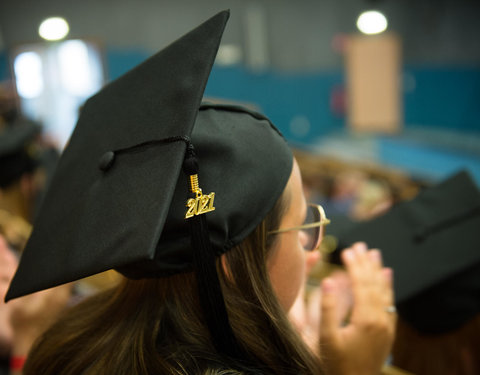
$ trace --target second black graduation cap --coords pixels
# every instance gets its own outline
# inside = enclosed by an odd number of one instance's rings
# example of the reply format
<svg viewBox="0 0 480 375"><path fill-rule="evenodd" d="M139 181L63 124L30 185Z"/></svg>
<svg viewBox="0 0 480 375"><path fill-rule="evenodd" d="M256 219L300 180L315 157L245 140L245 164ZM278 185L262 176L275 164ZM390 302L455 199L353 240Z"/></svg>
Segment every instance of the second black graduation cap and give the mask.
<svg viewBox="0 0 480 375"><path fill-rule="evenodd" d="M365 241L370 248L379 248L382 252L385 265L393 268L395 299L399 315L420 331L426 333L441 333L457 328L480 311L480 192L468 173L460 172L435 186L425 189L413 200L396 205L384 215L368 222L360 223L339 237L339 250L357 241Z"/></svg>
<svg viewBox="0 0 480 375"><path fill-rule="evenodd" d="M188 196L187 177L181 172L189 137L196 150L200 167L199 182L205 193L215 192L215 210L207 214L213 251L217 254L224 252L245 238L262 220L280 196L290 175L292 164L292 155L284 139L271 123L261 115L235 107L207 105L198 110L229 12L221 12L128 73L107 86L86 102L70 141L60 160L50 188L7 295L7 300L114 268L131 278L160 277L192 269L192 251L188 226L185 222L186 202Z"/></svg>
<svg viewBox="0 0 480 375"><path fill-rule="evenodd" d="M5 125L3 129L0 129L0 188L5 188L19 179L23 173L32 172L38 165L38 156L36 151L33 146L35 138L40 134L41 128L38 124L26 119L20 119L14 123Z"/></svg>

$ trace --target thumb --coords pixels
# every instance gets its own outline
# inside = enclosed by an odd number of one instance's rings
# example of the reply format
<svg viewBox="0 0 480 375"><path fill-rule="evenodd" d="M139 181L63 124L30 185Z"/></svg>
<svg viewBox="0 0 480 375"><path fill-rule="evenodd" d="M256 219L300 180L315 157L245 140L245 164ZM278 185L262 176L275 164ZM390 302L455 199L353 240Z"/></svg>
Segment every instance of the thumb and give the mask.
<svg viewBox="0 0 480 375"><path fill-rule="evenodd" d="M322 281L321 288L322 288L321 309L320 334L321 342L324 339L328 340L329 342L336 341L339 327L338 321L337 308L337 300L335 294L335 284L334 280L330 278L327 278Z"/></svg>

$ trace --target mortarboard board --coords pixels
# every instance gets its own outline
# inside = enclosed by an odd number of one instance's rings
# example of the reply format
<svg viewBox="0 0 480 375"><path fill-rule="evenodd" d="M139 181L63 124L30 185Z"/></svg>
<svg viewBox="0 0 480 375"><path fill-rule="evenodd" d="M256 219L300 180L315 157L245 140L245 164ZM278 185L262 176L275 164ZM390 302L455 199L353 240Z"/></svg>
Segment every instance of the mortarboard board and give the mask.
<svg viewBox="0 0 480 375"><path fill-rule="evenodd" d="M361 223L340 235L338 250L358 241L365 241L370 248L380 248L386 266L394 269L394 286L396 306L400 316L421 332L428 333L443 333L457 328L480 311L480 192L467 172L462 171L434 186L425 189L410 201L399 203L385 214L370 221Z"/></svg>
<svg viewBox="0 0 480 375"><path fill-rule="evenodd" d="M32 147L31 147L35 138L41 131L41 127L37 124L26 119L20 120L11 125L7 125L2 129L0 129L0 188L4 188L18 180L23 173L31 172L37 167L38 163L37 157Z"/></svg>
<svg viewBox="0 0 480 375"><path fill-rule="evenodd" d="M111 83L86 102L69 143L62 156L7 295L6 300L115 268L129 278L161 277L192 270L197 271L201 303L210 298L210 305L203 306L214 342L221 351L230 351L231 328L217 314L226 314L218 284L205 286L202 282L216 275L214 258L240 242L260 223L280 196L290 176L293 160L287 144L276 128L262 115L236 106L207 104L201 105L201 100L229 13L225 11L216 15L117 80ZM197 171L200 186L206 192L199 199L198 190L191 199L187 188ZM210 212L185 219L189 198L193 203L188 212L199 213L201 206ZM209 270L198 277L205 263Z"/></svg>

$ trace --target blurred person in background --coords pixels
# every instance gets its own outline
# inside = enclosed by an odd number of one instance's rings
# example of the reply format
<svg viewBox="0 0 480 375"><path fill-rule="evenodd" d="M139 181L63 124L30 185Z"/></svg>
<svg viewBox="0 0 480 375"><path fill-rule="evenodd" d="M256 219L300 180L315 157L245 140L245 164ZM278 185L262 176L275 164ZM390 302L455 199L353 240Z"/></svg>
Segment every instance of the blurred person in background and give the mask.
<svg viewBox="0 0 480 375"><path fill-rule="evenodd" d="M377 179L369 178L363 181L356 191L355 198L350 211L350 216L353 220L362 221L371 219L384 213L393 205L394 201L392 192L387 182Z"/></svg>
<svg viewBox="0 0 480 375"><path fill-rule="evenodd" d="M18 260L30 235L35 214L39 207L47 184L59 156L58 151L42 137L40 125L24 117L20 113L13 85L4 83L0 88L0 260L0 343L1 371L15 373L21 368L32 343L55 319L67 302L72 303L83 295L92 293L112 285L117 279L110 273L76 283L73 296L71 293L72 285L67 285L13 301L10 305L4 303L5 294L18 264Z"/></svg>
<svg viewBox="0 0 480 375"><path fill-rule="evenodd" d="M49 161L48 167L53 166L59 154L52 148L46 146L41 140L41 126L20 114L13 84L5 83L0 86L0 299L0 340L1 374L17 374L21 368L32 343L56 317L58 312L63 309L69 297L70 286L66 286L20 299L7 305L4 300L8 286L17 268L19 257L31 232L31 225L45 185L46 173L45 162Z"/></svg>
<svg viewBox="0 0 480 375"><path fill-rule="evenodd" d="M350 168L339 172L332 178L330 190L322 203L327 211L333 216L345 216L350 217L351 212L357 198L358 193L368 177L366 173L359 169Z"/></svg>
<svg viewBox="0 0 480 375"><path fill-rule="evenodd" d="M26 117L21 112L19 99L13 82L8 81L0 84L0 137L1 142L0 157L2 158L0 187L3 191L4 201L8 200L11 205L9 211L31 223L37 210L42 201L43 195L55 168L60 154L55 144L43 133L41 124Z"/></svg>
<svg viewBox="0 0 480 375"><path fill-rule="evenodd" d="M67 284L23 297L5 305L4 299L10 282L17 268L18 262L17 256L9 247L4 237L0 235L0 298L3 298L0 302L0 375L20 375L27 356L33 343L57 318L64 309L71 297L71 285Z"/></svg>

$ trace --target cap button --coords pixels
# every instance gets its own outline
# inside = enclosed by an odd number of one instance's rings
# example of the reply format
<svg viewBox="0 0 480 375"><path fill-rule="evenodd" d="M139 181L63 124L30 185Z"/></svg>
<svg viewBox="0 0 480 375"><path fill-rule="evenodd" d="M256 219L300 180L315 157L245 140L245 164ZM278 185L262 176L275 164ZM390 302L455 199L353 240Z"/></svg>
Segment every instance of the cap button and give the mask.
<svg viewBox="0 0 480 375"><path fill-rule="evenodd" d="M115 153L112 151L107 151L100 157L99 162L99 167L102 171L106 171L109 169L110 169L114 162L115 158Z"/></svg>

